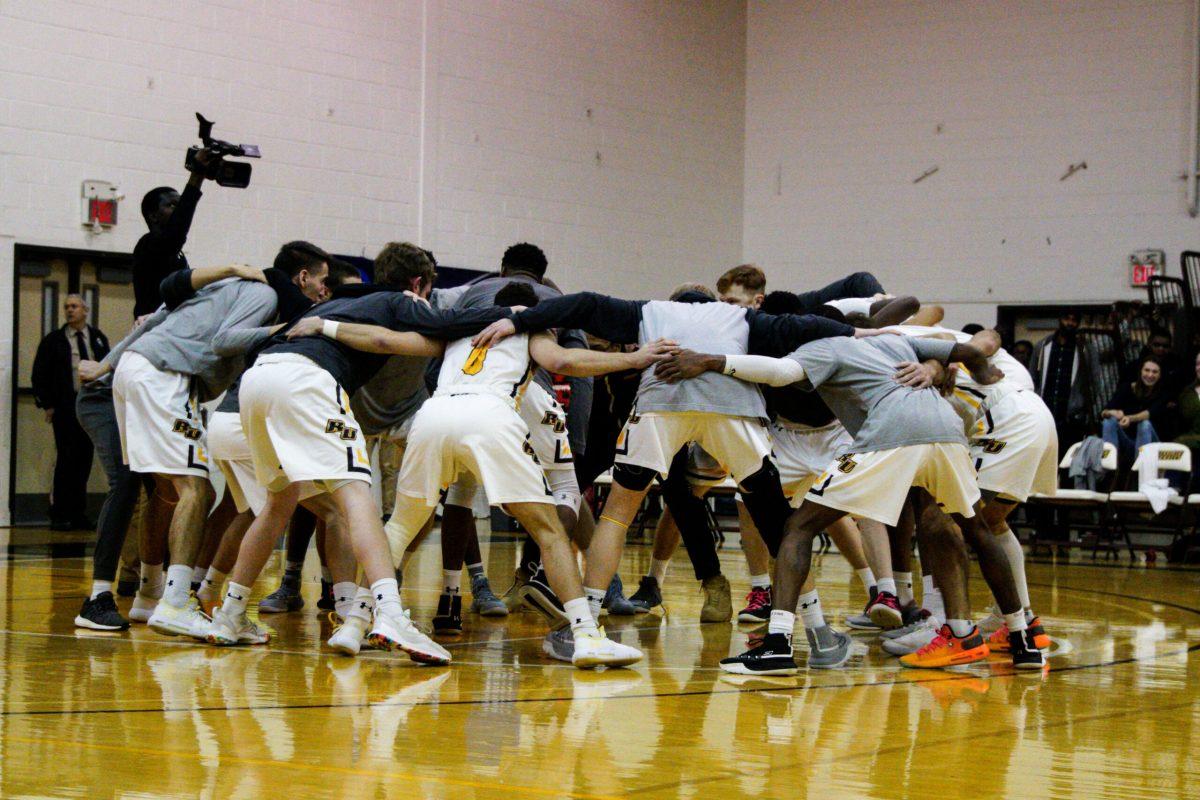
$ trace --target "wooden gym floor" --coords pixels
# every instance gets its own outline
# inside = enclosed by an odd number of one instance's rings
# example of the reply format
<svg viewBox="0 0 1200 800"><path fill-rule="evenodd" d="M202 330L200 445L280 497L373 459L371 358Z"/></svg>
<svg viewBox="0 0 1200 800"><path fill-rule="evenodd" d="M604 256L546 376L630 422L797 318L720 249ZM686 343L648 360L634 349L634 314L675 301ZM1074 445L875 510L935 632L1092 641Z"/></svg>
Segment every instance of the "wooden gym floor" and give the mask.
<svg viewBox="0 0 1200 800"><path fill-rule="evenodd" d="M304 611L269 618L278 638L263 649L218 649L159 636L139 626L129 634L84 633L71 626L91 574L80 536L0 529L0 797L269 798L619 798L851 798L1179 798L1200 796L1200 658L1200 572L1075 561L1029 565L1034 603L1057 642L1048 675L1013 674L1002 659L953 671L906 671L863 636L863 653L845 669L782 679L729 680L717 667L719 658L743 648L746 632L735 625L698 625L699 592L681 553L666 581L667 614L608 621L609 632L644 649L648 658L633 669L585 674L541 656L541 625L531 613L493 622L467 616L468 634L450 647L457 660L451 668L423 668L393 654L369 653L352 660L320 650L330 625L314 611L317 585L306 570ZM835 554L819 558L819 588L832 621L862 604L845 561ZM430 542L414 564L404 598L418 620L430 619L441 570L437 546ZM515 546L508 541L484 544L495 590L507 588ZM721 557L738 601L748 585L740 551L727 545ZM648 547L630 547L621 570L630 585L649 561ZM276 564L257 586L259 596L275 587ZM976 574L971 594L982 612L983 584Z"/></svg>

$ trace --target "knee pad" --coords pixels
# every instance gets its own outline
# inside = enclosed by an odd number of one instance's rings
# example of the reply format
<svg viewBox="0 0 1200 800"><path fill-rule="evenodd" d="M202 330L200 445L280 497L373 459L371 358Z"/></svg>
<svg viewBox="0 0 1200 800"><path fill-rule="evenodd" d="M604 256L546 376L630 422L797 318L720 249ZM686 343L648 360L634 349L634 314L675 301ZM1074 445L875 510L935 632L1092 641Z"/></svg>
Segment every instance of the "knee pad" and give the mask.
<svg viewBox="0 0 1200 800"><path fill-rule="evenodd" d="M569 507L577 515L581 505L582 495L573 469L556 469L546 471L545 475L547 483L554 497L556 505Z"/></svg>
<svg viewBox="0 0 1200 800"><path fill-rule="evenodd" d="M625 489L639 492L647 490L657 475L655 470L645 467L627 464L616 464L613 469L613 482Z"/></svg>
<svg viewBox="0 0 1200 800"><path fill-rule="evenodd" d="M772 556L776 556L782 539L784 526L792 510L782 490L778 470L769 458L764 458L762 467L739 483L744 504Z"/></svg>

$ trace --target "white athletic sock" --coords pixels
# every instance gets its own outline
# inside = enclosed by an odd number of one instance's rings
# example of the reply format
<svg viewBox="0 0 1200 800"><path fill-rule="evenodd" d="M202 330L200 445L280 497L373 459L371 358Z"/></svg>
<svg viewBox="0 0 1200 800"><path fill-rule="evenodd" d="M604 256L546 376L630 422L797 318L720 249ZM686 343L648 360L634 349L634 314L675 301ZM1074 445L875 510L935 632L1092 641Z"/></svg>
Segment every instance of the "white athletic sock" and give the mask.
<svg viewBox="0 0 1200 800"><path fill-rule="evenodd" d="M975 625L969 620L957 619L949 619L945 622L950 628L952 633L958 638L962 638L969 634Z"/></svg>
<svg viewBox="0 0 1200 800"><path fill-rule="evenodd" d="M140 584L138 593L144 597L155 599L160 599L163 593L164 577L162 563L154 565L142 563L140 569Z"/></svg>
<svg viewBox="0 0 1200 800"><path fill-rule="evenodd" d="M328 583L332 583L333 581L331 570L327 566L321 565L321 579Z"/></svg>
<svg viewBox="0 0 1200 800"><path fill-rule="evenodd" d="M335 583L332 588L332 592L335 606L335 611L344 621L348 616L355 605L355 601L359 588L353 580Z"/></svg>
<svg viewBox="0 0 1200 800"><path fill-rule="evenodd" d="M166 574L166 583L163 593L163 600L172 606L181 607L186 604L190 590L192 567L185 564L173 564L168 567Z"/></svg>
<svg viewBox="0 0 1200 800"><path fill-rule="evenodd" d="M1008 559L1020 601L1024 609L1031 609L1031 605L1026 577L1024 555L1021 545L1015 534L1010 529L997 537Z"/></svg>
<svg viewBox="0 0 1200 800"><path fill-rule="evenodd" d="M771 577L769 573L766 574L750 575L750 581L752 589L766 589L771 587Z"/></svg>
<svg viewBox="0 0 1200 800"><path fill-rule="evenodd" d="M584 586L585 593L593 619L598 620L602 609L602 603L606 593L605 591L591 588Z"/></svg>
<svg viewBox="0 0 1200 800"><path fill-rule="evenodd" d="M196 565L192 570L190 582L192 584L201 584L206 574L206 569Z"/></svg>
<svg viewBox="0 0 1200 800"><path fill-rule="evenodd" d="M353 596L353 600L346 616L354 616L369 622L371 621L374 609L374 597L369 589L365 587L357 586Z"/></svg>
<svg viewBox="0 0 1200 800"><path fill-rule="evenodd" d="M385 578L371 584L370 590L375 602L375 613L383 613L391 615L403 614L403 610L399 594L398 584L395 578Z"/></svg>
<svg viewBox="0 0 1200 800"><path fill-rule="evenodd" d="M897 593L896 578L879 578L876 582L877 591L881 593L887 592L895 596Z"/></svg>
<svg viewBox="0 0 1200 800"><path fill-rule="evenodd" d="M939 628L945 619L945 613L944 600L941 591L935 587L928 590L923 596L923 607L930 612L930 619Z"/></svg>
<svg viewBox="0 0 1200 800"><path fill-rule="evenodd" d="M912 578L912 572L894 572L894 578L897 588L897 596L899 604L903 607L914 600Z"/></svg>
<svg viewBox="0 0 1200 800"><path fill-rule="evenodd" d="M1010 632L1018 632L1026 630L1027 624L1024 609L1010 614L1003 614L1005 622Z"/></svg>
<svg viewBox="0 0 1200 800"><path fill-rule="evenodd" d="M198 594L206 599L211 599L216 596L219 592L227 576L226 574L214 567L210 566L207 571Z"/></svg>
<svg viewBox="0 0 1200 800"><path fill-rule="evenodd" d="M774 608L771 613L768 624L768 633L773 634L786 634L790 643L795 625L795 614L791 612Z"/></svg>
<svg viewBox="0 0 1200 800"><path fill-rule="evenodd" d="M934 580L932 574L923 574L922 579L922 605L924 608L924 599L928 593L934 590Z"/></svg>
<svg viewBox="0 0 1200 800"><path fill-rule="evenodd" d="M461 588L461 577L462 573L461 569L457 570L449 570L443 569L443 593L448 594L460 594Z"/></svg>
<svg viewBox="0 0 1200 800"><path fill-rule="evenodd" d="M112 592L113 586L113 581L93 581L91 595L90 599L94 599L104 592Z"/></svg>
<svg viewBox="0 0 1200 800"><path fill-rule="evenodd" d="M590 607L590 601L588 597L579 597L571 600L564 602L564 610L570 624L574 636L598 636L598 627Z"/></svg>
<svg viewBox="0 0 1200 800"><path fill-rule="evenodd" d="M226 615L239 616L245 613L251 593L251 587L241 585L231 581L222 602L222 612Z"/></svg>
<svg viewBox="0 0 1200 800"><path fill-rule="evenodd" d="M856 570L855 571L858 577L867 591L870 592L871 588L877 585L875 577L870 567L869 566L864 568Z"/></svg>
<svg viewBox="0 0 1200 800"><path fill-rule="evenodd" d="M807 629L817 629L826 625L817 590L800 595L798 606L803 625Z"/></svg>
<svg viewBox="0 0 1200 800"><path fill-rule="evenodd" d="M670 561L656 559L652 557L650 569L647 576L654 578L660 587L663 585Z"/></svg>

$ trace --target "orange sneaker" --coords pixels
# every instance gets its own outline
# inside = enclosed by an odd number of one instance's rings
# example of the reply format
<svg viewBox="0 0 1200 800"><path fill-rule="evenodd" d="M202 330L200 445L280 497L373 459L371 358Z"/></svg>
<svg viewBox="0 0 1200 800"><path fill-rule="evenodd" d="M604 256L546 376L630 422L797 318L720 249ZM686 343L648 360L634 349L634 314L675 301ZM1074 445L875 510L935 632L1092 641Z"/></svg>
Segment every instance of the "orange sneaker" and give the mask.
<svg viewBox="0 0 1200 800"><path fill-rule="evenodd" d="M989 655L989 649L976 627L966 637L960 638L955 636L948 625L942 625L938 635L927 645L915 652L901 657L900 661L904 666L914 668L939 668L970 663L984 659Z"/></svg>
<svg viewBox="0 0 1200 800"><path fill-rule="evenodd" d="M1035 647L1040 650L1047 650L1052 645L1052 640L1046 632L1040 620L1040 617L1035 616L1028 624L1028 628L1033 638Z"/></svg>
<svg viewBox="0 0 1200 800"><path fill-rule="evenodd" d="M1001 627L992 633L986 641L991 652L1006 653L1010 651L1009 630L1006 625L1001 625ZM1039 650L1046 650L1051 646L1052 640L1045 631L1038 617L1034 617L1028 624L1027 627L1033 637L1034 646Z"/></svg>

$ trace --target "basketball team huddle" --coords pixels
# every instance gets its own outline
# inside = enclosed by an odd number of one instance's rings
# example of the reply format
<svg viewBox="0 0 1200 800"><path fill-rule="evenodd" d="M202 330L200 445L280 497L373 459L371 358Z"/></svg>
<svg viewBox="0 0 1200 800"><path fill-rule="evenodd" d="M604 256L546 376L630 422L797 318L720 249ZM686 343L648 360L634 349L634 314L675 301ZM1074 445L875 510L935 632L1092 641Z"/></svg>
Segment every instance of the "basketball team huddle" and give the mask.
<svg viewBox="0 0 1200 800"><path fill-rule="evenodd" d="M582 668L625 667L644 659L640 650L605 635L604 615L644 613L661 604L666 562L682 537L706 593L702 622L728 621L732 615L702 496L714 485L733 479L753 586L739 620L761 623L743 652L719 663L730 674L777 675L843 667L853 654L852 638L828 623L815 587L812 559L815 537L827 532L862 582L865 605L846 625L879 634L882 649L912 668L944 668L1008 653L1015 668L1043 670L1050 639L1031 608L1021 547L1005 519L1033 493L1054 494L1058 448L1054 421L1025 369L988 329L970 335L939 326L942 309L888 294L869 273L856 273L812 292L769 292L763 272L750 264L727 271L715 285L683 284L665 300L623 300L592 292L563 295L547 278L542 250L524 242L506 250L499 274L453 289L437 289L434 254L408 243L389 243L374 261L374 283L364 285L313 244L290 242L266 271L240 265L179 270L162 281L162 305L99 362L80 362L81 381L110 385L124 461L153 487L141 531L141 581L128 617L160 633L225 646L269 644L273 631L247 613L255 583L301 505L316 517L325 597L334 625L325 646L349 657L366 648L402 651L419 664L450 665L453 656L439 641L462 633L461 570L470 567L474 613L501 617L522 603L545 617L544 655ZM575 458L589 425L590 379L616 373L639 374L631 408L613 442L609 492L596 519L582 497L597 475L580 471ZM482 576L473 509L484 501L514 517L529 540L511 595L500 601ZM431 528L440 504L444 581L431 631L402 606L400 590L406 564ZM626 599L617 573L629 529L657 481L664 500L650 571ZM384 440L399 454L392 507L381 516L370 449ZM113 604L110 583L98 582L76 625L113 629L129 627ZM976 623L967 595L970 550L996 603L986 620ZM580 389L565 410L553 393L552 375L566 376ZM216 501L211 475L223 474L229 515L209 515ZM912 587L914 536L922 565L920 598ZM793 643L798 621L808 648Z"/></svg>

